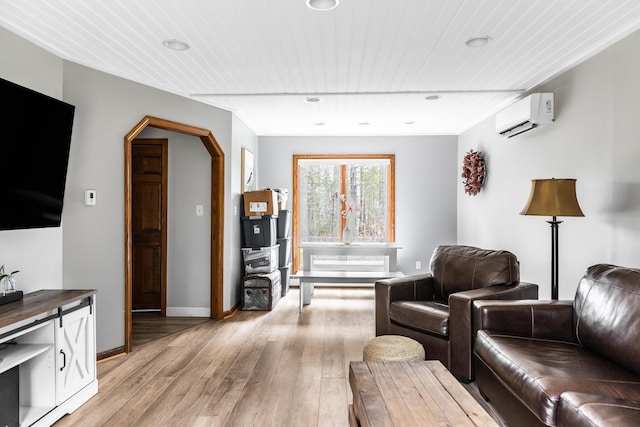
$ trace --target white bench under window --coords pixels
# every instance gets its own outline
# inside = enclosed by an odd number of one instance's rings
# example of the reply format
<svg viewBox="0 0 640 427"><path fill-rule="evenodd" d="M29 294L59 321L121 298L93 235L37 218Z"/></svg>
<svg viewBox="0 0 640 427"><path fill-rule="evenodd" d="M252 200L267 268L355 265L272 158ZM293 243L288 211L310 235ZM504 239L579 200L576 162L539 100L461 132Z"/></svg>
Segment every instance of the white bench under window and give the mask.
<svg viewBox="0 0 640 427"><path fill-rule="evenodd" d="M299 309L302 310L303 305L310 303L310 298L314 283L371 283L383 278L402 277L402 273L397 270L397 250L401 248L393 243L356 243L348 245L340 243L301 243L298 247L302 249L303 259L303 269L291 276L300 281L300 300Z"/></svg>

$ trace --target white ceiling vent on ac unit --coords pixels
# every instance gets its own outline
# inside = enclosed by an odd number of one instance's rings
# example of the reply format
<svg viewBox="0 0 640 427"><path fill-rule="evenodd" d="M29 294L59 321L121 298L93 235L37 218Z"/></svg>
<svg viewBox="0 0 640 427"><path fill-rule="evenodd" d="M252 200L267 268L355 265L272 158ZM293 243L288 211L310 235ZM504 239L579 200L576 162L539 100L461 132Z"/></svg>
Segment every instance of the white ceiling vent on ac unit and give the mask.
<svg viewBox="0 0 640 427"><path fill-rule="evenodd" d="M496 130L499 134L510 138L533 129L540 125L552 123L554 119L554 93L534 93L522 99L496 114Z"/></svg>

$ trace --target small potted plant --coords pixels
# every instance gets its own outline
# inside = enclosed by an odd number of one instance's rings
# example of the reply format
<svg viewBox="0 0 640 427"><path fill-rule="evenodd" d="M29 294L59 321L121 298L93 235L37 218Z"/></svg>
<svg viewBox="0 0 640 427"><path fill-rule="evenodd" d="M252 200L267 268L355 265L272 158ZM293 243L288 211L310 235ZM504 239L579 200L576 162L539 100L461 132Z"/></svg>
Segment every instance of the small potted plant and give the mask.
<svg viewBox="0 0 640 427"><path fill-rule="evenodd" d="M5 273L5 267L3 264L0 268L0 284L3 284L3 292L4 294L8 293L15 292L15 280L14 275L20 271L16 270L9 273Z"/></svg>

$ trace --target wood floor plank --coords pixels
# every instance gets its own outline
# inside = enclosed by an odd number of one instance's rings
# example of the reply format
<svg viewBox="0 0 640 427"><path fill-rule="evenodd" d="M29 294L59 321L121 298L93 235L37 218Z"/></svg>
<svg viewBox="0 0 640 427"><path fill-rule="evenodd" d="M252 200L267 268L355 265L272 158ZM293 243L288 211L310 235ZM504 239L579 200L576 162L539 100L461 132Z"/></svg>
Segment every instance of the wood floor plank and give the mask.
<svg viewBox="0 0 640 427"><path fill-rule="evenodd" d="M276 373L277 359L281 350L281 343L270 341L266 345L262 354L255 366L233 410L227 423L229 427L238 426L251 426L256 425L256 419L261 412L271 410L265 402L268 402L266 390L273 389L272 385L272 381Z"/></svg>
<svg viewBox="0 0 640 427"><path fill-rule="evenodd" d="M346 382L344 378L332 378L323 377L321 381L319 406L318 417L318 426L326 427L339 426L344 426L347 419L348 409L348 404L345 398L346 392Z"/></svg>
<svg viewBox="0 0 640 427"><path fill-rule="evenodd" d="M158 395L165 391L171 384L173 379L164 377L158 377L150 381L134 395L129 397L126 405L122 405L121 410L117 411L105 421L104 425L119 426L124 426L130 424L139 418L156 400Z"/></svg>
<svg viewBox="0 0 640 427"><path fill-rule="evenodd" d="M218 388L214 391L202 410L200 411L200 415L209 416L214 416L216 420L222 422L219 424L216 421L216 425L225 425L240 397L266 344L260 333L258 332L255 340L251 340L245 341L245 345L241 348L239 353L229 368L224 374Z"/></svg>
<svg viewBox="0 0 640 427"><path fill-rule="evenodd" d="M325 330L325 333L323 338L322 371L322 376L330 378L345 378L344 347L343 335L344 329L339 325L328 325Z"/></svg>
<svg viewBox="0 0 640 427"><path fill-rule="evenodd" d="M296 385L299 376L304 374L301 370L301 361L304 348L304 338L297 333L293 319L297 318L298 305L294 304L289 308L280 312L287 313L286 318L276 320L287 323L286 327L281 331L279 336L285 341L271 386L271 390L263 404L263 408L256 419L256 425L263 426L271 426L275 427L292 425L291 420L291 411L295 409L292 404L296 390Z"/></svg>
<svg viewBox="0 0 640 427"><path fill-rule="evenodd" d="M200 323L208 321L208 318L200 317L162 317L159 312L153 313L144 313L133 313L132 318L132 347L135 349L140 346L168 335L171 335L189 328Z"/></svg>
<svg viewBox="0 0 640 427"><path fill-rule="evenodd" d="M206 383L206 379L200 378L194 381L189 381L185 379L174 380L169 388L160 393L152 405L147 408L138 419L136 426L145 427L150 427L164 425L172 426L183 425L185 419L189 414L189 410L193 401L201 395Z"/></svg>
<svg viewBox="0 0 640 427"><path fill-rule="evenodd" d="M294 390L289 419L289 425L294 426L318 426L318 421L321 381L321 373L317 365L305 364L301 365L297 381Z"/></svg>

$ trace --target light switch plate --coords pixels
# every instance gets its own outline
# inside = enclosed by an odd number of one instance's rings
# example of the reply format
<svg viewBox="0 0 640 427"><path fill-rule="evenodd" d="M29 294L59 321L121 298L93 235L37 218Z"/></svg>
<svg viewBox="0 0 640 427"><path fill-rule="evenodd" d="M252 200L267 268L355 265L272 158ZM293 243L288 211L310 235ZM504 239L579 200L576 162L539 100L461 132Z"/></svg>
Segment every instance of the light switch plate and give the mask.
<svg viewBox="0 0 640 427"><path fill-rule="evenodd" d="M85 191L85 205L90 206L95 206L96 204L96 200L97 194L96 190L90 189L89 189Z"/></svg>

